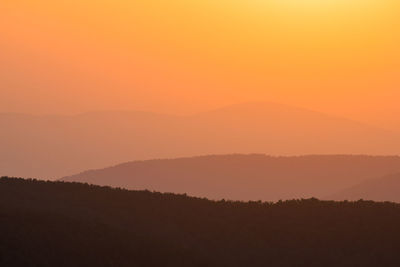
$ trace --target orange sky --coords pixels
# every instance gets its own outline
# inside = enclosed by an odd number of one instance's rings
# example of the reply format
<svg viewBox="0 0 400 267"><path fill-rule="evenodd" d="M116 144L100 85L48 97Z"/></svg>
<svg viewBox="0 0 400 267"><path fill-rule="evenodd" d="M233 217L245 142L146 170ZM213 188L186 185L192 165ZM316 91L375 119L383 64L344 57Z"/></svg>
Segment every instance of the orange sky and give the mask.
<svg viewBox="0 0 400 267"><path fill-rule="evenodd" d="M1 0L0 8L0 111L39 113L73 113L102 109L135 109L174 113L187 113L212 108L231 103L250 101L273 101L305 107L362 120L382 126L400 129L400 107L398 103L400 98L400 5L397 0L150 0L130 1L126 0Z"/></svg>

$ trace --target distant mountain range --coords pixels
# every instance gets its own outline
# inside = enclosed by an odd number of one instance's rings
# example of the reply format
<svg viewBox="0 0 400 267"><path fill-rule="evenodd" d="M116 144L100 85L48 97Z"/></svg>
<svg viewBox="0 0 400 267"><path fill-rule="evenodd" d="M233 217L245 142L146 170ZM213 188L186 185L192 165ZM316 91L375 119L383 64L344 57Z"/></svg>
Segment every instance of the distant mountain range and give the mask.
<svg viewBox="0 0 400 267"><path fill-rule="evenodd" d="M245 153L264 153L272 155L337 154L370 154L379 155L400 154L400 140L399 135L353 121L303 109L270 103L248 103L231 106L192 116L177 116L163 115L141 112L100 112L88 113L75 116L35 116L16 114L0 114L0 147L2 152L0 158L0 175L54 179L89 169L94 169L129 161L162 158L173 158L199 155Z"/></svg>
<svg viewBox="0 0 400 267"><path fill-rule="evenodd" d="M208 156L167 160L159 160L139 161L122 164L108 168L88 171L61 179L61 180L79 182L138 190L145 189L155 191L179 193L186 193L193 196L215 199L250 200L276 201L283 199L306 198L314 197L326 199L335 194L374 178L400 172L400 157L370 156L349 156L343 155L325 156L275 157L253 154L255 155L240 155ZM398 187L392 190L400 191Z"/></svg>

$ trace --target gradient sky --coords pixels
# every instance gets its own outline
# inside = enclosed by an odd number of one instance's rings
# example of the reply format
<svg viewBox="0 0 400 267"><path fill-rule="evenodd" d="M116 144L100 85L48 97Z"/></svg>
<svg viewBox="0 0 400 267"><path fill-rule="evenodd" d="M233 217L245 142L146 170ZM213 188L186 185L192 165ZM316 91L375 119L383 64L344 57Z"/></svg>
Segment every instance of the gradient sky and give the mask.
<svg viewBox="0 0 400 267"><path fill-rule="evenodd" d="M1 0L0 8L0 112L52 113L74 113L103 109L135 109L184 114L238 102L255 101L272 101L299 106L349 117L400 130L400 24L400 4L398 0L162 0L63 0Z"/></svg>

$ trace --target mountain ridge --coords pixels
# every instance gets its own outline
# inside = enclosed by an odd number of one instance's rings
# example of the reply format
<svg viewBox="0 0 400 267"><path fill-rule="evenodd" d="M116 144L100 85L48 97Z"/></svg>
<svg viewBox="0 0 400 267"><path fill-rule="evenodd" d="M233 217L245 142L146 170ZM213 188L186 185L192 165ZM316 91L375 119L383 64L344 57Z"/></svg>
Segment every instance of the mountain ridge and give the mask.
<svg viewBox="0 0 400 267"><path fill-rule="evenodd" d="M75 116L11 116L0 116L0 145L4 154L0 159L0 175L27 177L41 177L47 179L59 178L89 169L94 169L134 160L161 158L172 158L214 154L229 154L238 153L243 154L258 153L274 155L337 154L366 154L379 155L400 154L400 135L374 128L350 121L299 108L293 108L285 105L264 103L235 105L191 116L166 115L146 112L130 112L124 111L87 113Z"/></svg>
<svg viewBox="0 0 400 267"><path fill-rule="evenodd" d="M322 198L326 196L356 185L366 180L393 173L400 172L400 156L317 155L284 157L285 156L271 156L263 154L233 154L231 155L215 155L170 159L164 159L129 162L97 170L91 170L62 178L61 180L87 183L132 189L145 189L163 192L186 193L196 196L213 199L256 200L274 201L285 199L315 197Z"/></svg>
<svg viewBox="0 0 400 267"><path fill-rule="evenodd" d="M161 266L230 266L234 267L255 266L314 266L398 266L400 261L398 254L398 241L400 237L400 205L393 203L378 203L370 201L344 202L320 201L316 198L275 202L250 202L214 201L173 194L163 194L146 191L131 191L74 183L50 182L2 177L0 183L0 266L7 266Z"/></svg>

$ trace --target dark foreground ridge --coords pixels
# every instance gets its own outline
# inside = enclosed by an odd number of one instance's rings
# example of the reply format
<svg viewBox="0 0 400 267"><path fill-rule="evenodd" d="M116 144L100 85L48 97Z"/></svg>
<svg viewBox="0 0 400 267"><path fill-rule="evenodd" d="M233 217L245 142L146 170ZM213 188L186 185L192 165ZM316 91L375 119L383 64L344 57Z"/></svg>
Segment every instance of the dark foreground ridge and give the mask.
<svg viewBox="0 0 400 267"><path fill-rule="evenodd" d="M400 205L391 203L377 203L369 201L345 202L321 201L314 199L285 201L276 203L213 201L180 195L155 193L147 191L131 191L74 183L48 182L10 178L0 178L0 266L400 266Z"/></svg>

